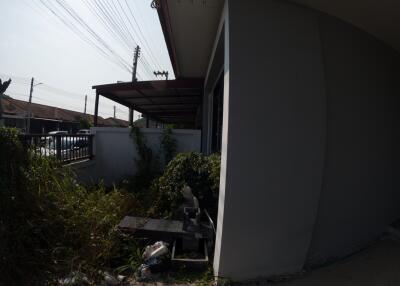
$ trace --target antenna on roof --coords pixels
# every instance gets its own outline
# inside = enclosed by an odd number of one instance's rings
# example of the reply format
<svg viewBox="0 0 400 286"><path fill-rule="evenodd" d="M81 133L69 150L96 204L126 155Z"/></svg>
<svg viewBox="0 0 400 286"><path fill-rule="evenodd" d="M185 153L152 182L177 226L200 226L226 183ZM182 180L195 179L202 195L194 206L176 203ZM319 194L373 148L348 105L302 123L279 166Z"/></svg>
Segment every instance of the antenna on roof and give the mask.
<svg viewBox="0 0 400 286"><path fill-rule="evenodd" d="M165 76L166 80L168 80L168 71L161 71L163 72L157 71L157 72L155 71L153 72L156 77L161 76Z"/></svg>
<svg viewBox="0 0 400 286"><path fill-rule="evenodd" d="M151 4L151 8L156 9L158 9L160 6L159 0L153 0Z"/></svg>

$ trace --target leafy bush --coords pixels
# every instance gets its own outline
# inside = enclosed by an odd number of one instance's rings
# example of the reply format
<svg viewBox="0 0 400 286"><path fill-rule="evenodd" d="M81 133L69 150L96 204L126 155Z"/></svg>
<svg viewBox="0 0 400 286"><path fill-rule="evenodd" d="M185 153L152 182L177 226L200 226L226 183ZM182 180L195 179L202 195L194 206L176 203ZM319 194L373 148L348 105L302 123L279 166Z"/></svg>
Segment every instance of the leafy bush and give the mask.
<svg viewBox="0 0 400 286"><path fill-rule="evenodd" d="M167 165L173 158L176 154L176 146L177 142L176 141L172 136L172 128L168 127L164 129L161 140L161 148L163 152L165 165Z"/></svg>
<svg viewBox="0 0 400 286"><path fill-rule="evenodd" d="M183 201L182 190L186 184L191 187L193 194L198 198L200 207L207 209L215 218L217 211L220 169L220 156L217 154L207 156L200 153L191 152L189 153L180 153L168 164L163 175L153 181L150 191L155 200L153 207L149 212L150 216L163 217L172 217Z"/></svg>
<svg viewBox="0 0 400 286"><path fill-rule="evenodd" d="M34 156L25 150L18 139L18 132L13 129L0 128L0 274L0 285L43 285L45 281L53 280L72 271L82 271L91 277L95 277L97 268L110 266L121 253L121 249L125 247L115 228L124 215L134 206L132 195L114 190L107 192L103 186L86 188L76 183L73 173L69 169L62 167L54 159Z"/></svg>
<svg viewBox="0 0 400 286"><path fill-rule="evenodd" d="M21 259L18 255L26 251L30 251L31 240L22 241L23 239L30 230L29 225L25 222L21 224L20 217L29 217L34 206L28 205L29 199L24 195L23 188L24 183L22 179L23 172L20 167L26 163L27 157L23 151L23 147L18 138L18 131L15 129L0 128L0 277L7 277L9 271L13 271L17 275L22 275L24 269L13 266ZM27 204L28 208L23 207Z"/></svg>
<svg viewBox="0 0 400 286"><path fill-rule="evenodd" d="M86 117L80 117L79 120L79 128L82 129L90 129L92 126L91 122L89 121L88 117L84 116Z"/></svg>
<svg viewBox="0 0 400 286"><path fill-rule="evenodd" d="M17 179L20 175L21 170L20 170L19 166L26 164L27 158L26 153L23 152L23 147L18 137L19 135L17 129L11 128L0 128L0 189L3 196L7 195L11 196L11 191L16 191L20 189L20 184L21 182ZM0 200L0 205L2 202Z"/></svg>
<svg viewBox="0 0 400 286"><path fill-rule="evenodd" d="M150 185L151 181L160 173L159 162L158 158L153 153L152 149L146 145L146 141L144 137L140 132L140 128L136 127L132 127L131 132L131 136L133 140L136 147L138 153L138 157L139 158L135 159L137 170L135 174L127 181L128 189L138 195L140 195L143 191L147 190Z"/></svg>
<svg viewBox="0 0 400 286"><path fill-rule="evenodd" d="M134 211L134 215L143 216L147 215L147 210L152 206L154 199L152 195L148 191L151 184L154 179L161 175L161 165L160 158L164 159L164 164L166 164L176 155L176 141L172 136L172 129L168 128L164 129L161 139L160 154L154 154L151 148L147 146L147 143L144 136L141 132L140 128L136 127L132 127L130 134L134 142L138 155L137 159L135 159L137 170L135 174L123 180L118 184L118 188L129 191L133 194L137 201L140 201L140 205L137 205Z"/></svg>
<svg viewBox="0 0 400 286"><path fill-rule="evenodd" d="M140 251L137 243L118 234L115 227L125 214L131 213L161 217L172 217L182 201L181 189L188 184L199 199L201 206L216 215L219 180L219 155L206 156L198 153L186 153L177 155L167 166L164 175L150 182L157 174L155 166L155 157L151 151L139 137L135 139L141 154L139 174L152 174L144 180L150 186L150 190L143 188L147 192L129 193L116 189L106 190L102 185L87 187L78 184L72 171L62 166L52 158L36 156L24 148L20 141L18 132L14 129L0 128L0 285L43 285L54 284L57 279L72 272L79 273L83 272L95 281L99 269L119 267L120 270L135 269L140 259Z"/></svg>

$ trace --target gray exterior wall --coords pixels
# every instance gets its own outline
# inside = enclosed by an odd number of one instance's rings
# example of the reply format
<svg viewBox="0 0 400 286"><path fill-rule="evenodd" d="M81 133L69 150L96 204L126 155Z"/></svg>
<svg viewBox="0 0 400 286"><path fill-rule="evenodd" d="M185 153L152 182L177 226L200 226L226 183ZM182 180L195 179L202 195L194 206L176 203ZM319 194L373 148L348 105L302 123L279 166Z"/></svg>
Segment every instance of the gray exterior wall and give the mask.
<svg viewBox="0 0 400 286"><path fill-rule="evenodd" d="M369 242L378 237L393 220L400 217L400 142L399 138L400 110L400 59L399 55L369 35L331 17L321 16L319 20L327 83L327 138L325 168L318 215L308 260L310 266L341 257L363 247Z"/></svg>
<svg viewBox="0 0 400 286"><path fill-rule="evenodd" d="M222 163L225 180L221 180L218 226L215 262L216 275L240 279L249 279L272 274L290 273L300 271L306 258L314 224L321 185L325 132L325 89L317 18L312 12L280 1L229 1L227 9L226 52L224 110Z"/></svg>
<svg viewBox="0 0 400 286"><path fill-rule="evenodd" d="M228 0L224 11L225 25L224 115L221 177L218 224L214 262L215 275L243 280L297 272L307 266L312 266L331 259L341 257L364 246L380 235L387 225L400 216L400 198L398 168L396 164L399 158L397 128L400 123L398 114L400 86L398 76L399 59L396 53L366 34L328 16L284 1Z"/></svg>

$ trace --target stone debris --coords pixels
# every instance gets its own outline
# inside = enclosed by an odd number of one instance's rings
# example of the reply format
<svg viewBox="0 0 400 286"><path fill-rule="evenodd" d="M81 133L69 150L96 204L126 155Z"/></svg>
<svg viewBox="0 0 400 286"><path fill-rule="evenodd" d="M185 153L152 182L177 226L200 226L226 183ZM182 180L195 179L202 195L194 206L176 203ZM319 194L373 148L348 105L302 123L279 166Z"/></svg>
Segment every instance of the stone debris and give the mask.
<svg viewBox="0 0 400 286"><path fill-rule="evenodd" d="M139 266L137 273L137 279L140 281L147 281L153 279L153 274L161 272L167 268L170 261L170 252L168 248L168 243L162 241L158 241L152 245L146 247L144 251L142 256L145 262Z"/></svg>
<svg viewBox="0 0 400 286"><path fill-rule="evenodd" d="M109 273L108 272L104 272L104 281L106 286L116 286L121 284L121 281L119 280Z"/></svg>
<svg viewBox="0 0 400 286"><path fill-rule="evenodd" d="M72 272L65 278L59 280L59 285L62 286L85 286L90 284L88 279L86 275L80 272L76 271Z"/></svg>

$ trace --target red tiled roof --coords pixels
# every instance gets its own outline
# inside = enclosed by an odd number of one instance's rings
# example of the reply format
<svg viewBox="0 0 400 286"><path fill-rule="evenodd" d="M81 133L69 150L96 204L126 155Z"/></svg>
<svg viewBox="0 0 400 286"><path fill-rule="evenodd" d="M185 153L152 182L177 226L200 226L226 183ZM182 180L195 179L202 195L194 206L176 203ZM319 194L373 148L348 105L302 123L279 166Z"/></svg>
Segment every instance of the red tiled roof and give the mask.
<svg viewBox="0 0 400 286"><path fill-rule="evenodd" d="M127 121L115 118L111 118L111 117L104 120L106 125L108 126L121 127L129 127L129 122Z"/></svg>
<svg viewBox="0 0 400 286"><path fill-rule="evenodd" d="M79 122L80 118L87 116L90 122L93 123L94 119L94 115L86 115L80 112L65 109L36 103L31 103L31 111L32 117L37 118L42 118L46 119L59 120L69 122ZM2 99L3 110L4 114L26 117L28 113L28 102L19 100L7 96ZM128 121L123 120L119 119L109 118L105 119L99 116L98 121L99 126L118 126L125 127L129 126Z"/></svg>

